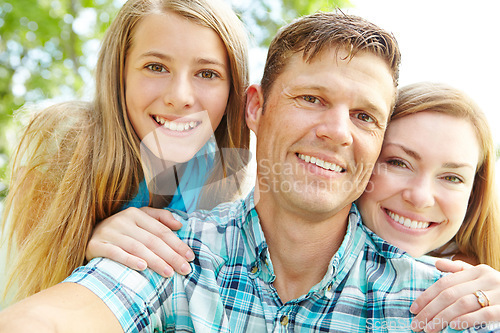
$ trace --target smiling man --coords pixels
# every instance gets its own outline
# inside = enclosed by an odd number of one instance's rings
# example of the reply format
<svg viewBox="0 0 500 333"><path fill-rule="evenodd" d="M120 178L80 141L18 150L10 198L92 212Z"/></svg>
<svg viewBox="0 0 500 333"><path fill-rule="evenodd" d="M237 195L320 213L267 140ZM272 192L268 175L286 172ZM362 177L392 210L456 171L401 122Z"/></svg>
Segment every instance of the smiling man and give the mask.
<svg viewBox="0 0 500 333"><path fill-rule="evenodd" d="M76 271L67 281L22 302L0 315L0 329L30 329L48 327L50 331L64 330L101 332L174 331L274 332L295 331L351 332L370 331L409 331L412 316L409 311L412 301L441 276L433 266L413 259L365 229L357 209L352 203L364 190L380 150L386 125L395 100L400 54L394 36L358 17L332 13L319 13L298 19L282 29L271 43L262 84L249 87L247 105L247 125L257 134L257 187L246 199L221 205L213 210L178 216L185 226L177 233L193 250L196 256L189 275L164 278L150 270L137 272L106 259L96 259Z"/></svg>

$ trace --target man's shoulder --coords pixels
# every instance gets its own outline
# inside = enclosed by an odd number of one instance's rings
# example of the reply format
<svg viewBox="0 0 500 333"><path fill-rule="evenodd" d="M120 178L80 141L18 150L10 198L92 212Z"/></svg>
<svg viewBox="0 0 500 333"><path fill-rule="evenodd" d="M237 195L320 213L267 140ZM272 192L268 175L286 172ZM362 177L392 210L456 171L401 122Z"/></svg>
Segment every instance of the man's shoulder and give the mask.
<svg viewBox="0 0 500 333"><path fill-rule="evenodd" d="M369 265L375 263L382 268L388 271L392 271L396 274L417 281L422 281L424 285L428 283L433 283L443 276L444 274L437 269L434 264L436 260L434 257L424 256L418 258L414 258L407 253L379 238L371 238L369 237L366 243L366 247L365 251L368 252L367 258L372 258L373 263L366 263Z"/></svg>
<svg viewBox="0 0 500 333"><path fill-rule="evenodd" d="M369 229L359 219L359 225L366 237L365 248L365 256L367 259L367 265L378 264L375 266L382 266L395 271L396 272L406 272L407 276L411 276L413 278L436 280L443 276L443 273L436 269L434 264L436 260L435 258L428 256L423 256L418 258L414 258L404 251L386 241Z"/></svg>
<svg viewBox="0 0 500 333"><path fill-rule="evenodd" d="M229 202L223 203L210 210L199 210L188 214L181 212L174 214L174 217L179 219L183 225L181 229L177 231L177 235L189 246L193 249L196 257L207 260L212 261L216 267L220 267L246 243L240 241L246 234L245 230L249 220L247 216L254 207L252 201L247 198Z"/></svg>
<svg viewBox="0 0 500 333"><path fill-rule="evenodd" d="M360 270L365 274L368 280L374 279L374 286L378 286L384 290L389 291L389 289L396 290L406 290L423 291L444 275L434 265L435 259L431 257L425 256L418 258L414 258L404 251L387 242L372 232L363 225L361 227L366 235L366 239L363 254L363 260L359 259Z"/></svg>
<svg viewBox="0 0 500 333"><path fill-rule="evenodd" d="M254 207L248 207L249 203L249 199L239 199L234 201L222 203L210 210L197 210L190 213L168 208L177 219L185 225L200 225L200 222L204 223L207 222L206 226L214 226L220 228L225 228L229 224L235 221L241 222L244 218L249 209Z"/></svg>

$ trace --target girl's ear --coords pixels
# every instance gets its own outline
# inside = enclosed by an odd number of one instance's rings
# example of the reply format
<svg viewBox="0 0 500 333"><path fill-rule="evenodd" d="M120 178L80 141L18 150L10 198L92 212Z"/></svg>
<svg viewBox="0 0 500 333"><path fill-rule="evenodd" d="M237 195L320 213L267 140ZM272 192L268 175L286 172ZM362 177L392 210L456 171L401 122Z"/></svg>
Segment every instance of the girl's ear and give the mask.
<svg viewBox="0 0 500 333"><path fill-rule="evenodd" d="M259 125L260 118L262 114L263 100L262 90L260 85L254 84L249 87L247 91L246 107L246 111L245 113L247 126L257 135L257 132Z"/></svg>

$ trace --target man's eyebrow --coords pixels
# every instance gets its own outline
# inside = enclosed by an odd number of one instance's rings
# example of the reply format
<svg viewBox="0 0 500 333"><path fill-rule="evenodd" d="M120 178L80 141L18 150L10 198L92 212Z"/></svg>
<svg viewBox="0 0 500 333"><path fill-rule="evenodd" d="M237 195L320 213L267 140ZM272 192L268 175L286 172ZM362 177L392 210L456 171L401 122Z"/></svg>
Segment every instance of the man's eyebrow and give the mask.
<svg viewBox="0 0 500 333"><path fill-rule="evenodd" d="M379 114L381 116L389 117L390 112L385 116L384 108L379 105L368 99L363 98L359 102L359 103L362 107L368 111L372 111L375 113ZM334 90L335 89L331 87L326 85L314 84L307 84L299 87L297 88L304 89L313 90L317 91L322 92L322 91L327 92Z"/></svg>

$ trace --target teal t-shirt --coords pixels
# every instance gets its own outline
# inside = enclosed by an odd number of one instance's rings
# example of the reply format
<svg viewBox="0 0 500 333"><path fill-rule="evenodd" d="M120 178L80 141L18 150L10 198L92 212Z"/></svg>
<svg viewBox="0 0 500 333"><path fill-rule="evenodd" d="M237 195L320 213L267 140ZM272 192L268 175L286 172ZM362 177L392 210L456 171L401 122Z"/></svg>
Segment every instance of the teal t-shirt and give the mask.
<svg viewBox="0 0 500 333"><path fill-rule="evenodd" d="M185 168L175 193L168 207L173 209L190 213L196 210L198 201L202 188L205 184L209 175L213 168L214 158L216 151L216 141L212 137L200 150L194 157L185 164ZM131 200L123 205L122 210L131 207L139 208L149 205L149 199L150 195L145 178L139 185L138 194Z"/></svg>

